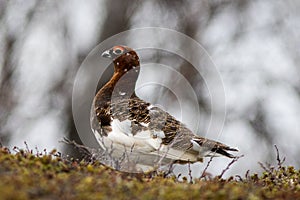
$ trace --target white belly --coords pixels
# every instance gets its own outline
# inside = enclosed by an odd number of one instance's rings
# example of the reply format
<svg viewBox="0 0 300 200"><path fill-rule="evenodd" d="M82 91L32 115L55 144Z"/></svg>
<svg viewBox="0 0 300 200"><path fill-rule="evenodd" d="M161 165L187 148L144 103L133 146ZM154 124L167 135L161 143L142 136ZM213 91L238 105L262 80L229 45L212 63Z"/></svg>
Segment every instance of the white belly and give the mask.
<svg viewBox="0 0 300 200"><path fill-rule="evenodd" d="M131 132L131 125L129 119L121 122L118 120L114 120L111 127L112 131L105 136L101 137L101 136L96 130L94 133L99 143L104 150L109 154L115 158L121 158L127 155L130 161L137 161L143 163L149 163L155 165L154 162L158 162L163 159L166 158L170 160L182 160L189 161L193 162L198 160L196 155L188 153L183 150L174 149L167 145L162 145L162 139L165 135L160 132L152 134L150 130L138 132L137 134L133 135ZM153 139L153 135L158 136Z"/></svg>

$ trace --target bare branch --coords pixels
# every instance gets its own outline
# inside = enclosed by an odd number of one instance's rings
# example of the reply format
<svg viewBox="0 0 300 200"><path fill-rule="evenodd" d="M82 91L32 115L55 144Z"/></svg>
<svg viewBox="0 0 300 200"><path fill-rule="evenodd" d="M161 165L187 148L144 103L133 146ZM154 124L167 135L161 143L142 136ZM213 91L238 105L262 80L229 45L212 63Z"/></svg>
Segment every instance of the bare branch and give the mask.
<svg viewBox="0 0 300 200"><path fill-rule="evenodd" d="M262 167L260 168L262 168L266 171L270 173L271 173L271 170L262 163L260 162L257 163Z"/></svg>
<svg viewBox="0 0 300 200"><path fill-rule="evenodd" d="M164 173L164 177L166 177L171 174L173 174L174 168L174 163L173 163L169 164L169 166L168 171Z"/></svg>
<svg viewBox="0 0 300 200"><path fill-rule="evenodd" d="M24 141L25 147L27 152L28 152L32 154L33 152L33 151L29 149L29 147L26 141Z"/></svg>
<svg viewBox="0 0 300 200"><path fill-rule="evenodd" d="M280 156L278 148L276 144L274 146L276 150L277 163L280 169L281 167L282 169L282 164L284 163L286 158L284 157L282 161L280 158Z"/></svg>
<svg viewBox="0 0 300 200"><path fill-rule="evenodd" d="M214 157L210 157L210 159L207 164L202 173L200 177L200 179L205 177L206 176L206 172L208 168Z"/></svg>
<svg viewBox="0 0 300 200"><path fill-rule="evenodd" d="M193 183L192 173L190 163L189 161L188 166L188 174L190 179L190 183Z"/></svg>
<svg viewBox="0 0 300 200"><path fill-rule="evenodd" d="M237 177L239 181L243 182L244 181L242 177L239 175L235 175L235 177Z"/></svg>
<svg viewBox="0 0 300 200"><path fill-rule="evenodd" d="M73 146L81 152L85 154L86 155L91 155L90 151L88 150L91 150L87 147L83 145L81 145L77 143L73 140L72 141L65 137L64 137L62 141L59 141L66 144L71 145Z"/></svg>
<svg viewBox="0 0 300 200"><path fill-rule="evenodd" d="M232 160L222 172L218 177L220 179L221 179L225 172L229 170L230 166L236 162L241 158L245 156L243 155L239 156L238 156L232 159Z"/></svg>
<svg viewBox="0 0 300 200"><path fill-rule="evenodd" d="M250 170L247 170L246 175L245 173L245 178L248 179L249 179L249 176Z"/></svg>

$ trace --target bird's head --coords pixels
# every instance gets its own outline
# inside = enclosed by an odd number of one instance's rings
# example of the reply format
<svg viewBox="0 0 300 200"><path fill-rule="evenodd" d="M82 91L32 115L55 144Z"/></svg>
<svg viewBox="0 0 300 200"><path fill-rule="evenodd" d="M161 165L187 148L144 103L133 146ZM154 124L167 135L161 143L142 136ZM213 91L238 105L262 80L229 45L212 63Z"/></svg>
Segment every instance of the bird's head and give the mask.
<svg viewBox="0 0 300 200"><path fill-rule="evenodd" d="M107 50L102 53L102 57L108 58L112 60L114 63L115 68L115 72L126 72L132 69L138 68L140 64L139 62L139 58L136 52L132 49L126 46L115 46L110 49Z"/></svg>

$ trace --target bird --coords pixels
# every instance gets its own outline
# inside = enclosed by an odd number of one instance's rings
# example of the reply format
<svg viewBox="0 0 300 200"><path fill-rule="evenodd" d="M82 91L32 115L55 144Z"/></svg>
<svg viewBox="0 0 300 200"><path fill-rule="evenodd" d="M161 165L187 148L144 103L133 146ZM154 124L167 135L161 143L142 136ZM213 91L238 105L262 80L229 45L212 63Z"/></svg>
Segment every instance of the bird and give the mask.
<svg viewBox="0 0 300 200"><path fill-rule="evenodd" d="M101 148L116 160L120 161L126 154L128 163L130 161L135 164L135 169L143 171L150 171L156 168L153 166L172 164L183 164L199 162L203 162L203 157L209 157L224 156L230 158L236 158L232 153L239 150L219 142L199 136L194 133L185 125L170 114L159 107L143 100L136 95L135 90L136 84L140 71L140 62L139 57L136 51L129 47L121 45L117 45L103 52L101 56L109 59L114 65L114 73L110 79L96 94L93 100L92 104L90 121L92 130Z"/></svg>

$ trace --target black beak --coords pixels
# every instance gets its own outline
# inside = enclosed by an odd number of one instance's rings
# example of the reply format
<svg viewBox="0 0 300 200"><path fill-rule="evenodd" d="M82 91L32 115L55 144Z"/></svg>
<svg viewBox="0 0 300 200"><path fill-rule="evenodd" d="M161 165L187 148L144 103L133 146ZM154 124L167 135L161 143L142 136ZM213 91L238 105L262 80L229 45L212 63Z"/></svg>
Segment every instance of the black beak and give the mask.
<svg viewBox="0 0 300 200"><path fill-rule="evenodd" d="M105 58L111 58L111 55L109 50L107 50L103 52L101 56Z"/></svg>

